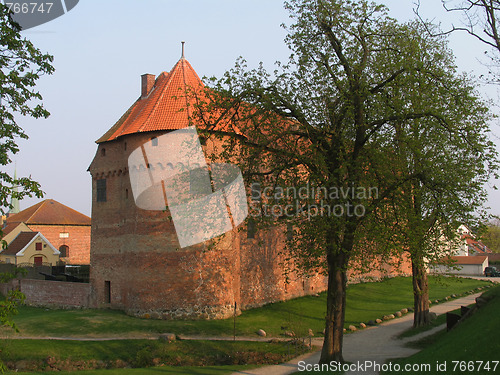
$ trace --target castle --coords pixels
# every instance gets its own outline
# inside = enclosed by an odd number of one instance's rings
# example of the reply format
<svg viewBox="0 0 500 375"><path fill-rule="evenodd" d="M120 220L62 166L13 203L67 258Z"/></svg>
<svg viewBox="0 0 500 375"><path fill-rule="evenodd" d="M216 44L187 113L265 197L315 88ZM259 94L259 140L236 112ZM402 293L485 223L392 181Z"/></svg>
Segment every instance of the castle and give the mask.
<svg viewBox="0 0 500 375"><path fill-rule="evenodd" d="M204 85L190 64L183 55L170 72L163 72L157 77L150 74L141 75L141 95L118 121L97 142L98 148L89 170L92 177L91 281L93 306L123 309L132 315L166 319L190 318L207 319L227 318L243 309L326 290L326 278L318 274L304 279L292 271L285 280L284 271L286 263L281 251L285 248L286 234L278 227L260 231L232 229L214 244L210 241L182 248L179 243L168 209L161 211L145 210L137 207L132 191L128 159L132 152L146 144L154 146L160 136L192 125L189 89ZM211 151L204 145L205 155Z"/></svg>

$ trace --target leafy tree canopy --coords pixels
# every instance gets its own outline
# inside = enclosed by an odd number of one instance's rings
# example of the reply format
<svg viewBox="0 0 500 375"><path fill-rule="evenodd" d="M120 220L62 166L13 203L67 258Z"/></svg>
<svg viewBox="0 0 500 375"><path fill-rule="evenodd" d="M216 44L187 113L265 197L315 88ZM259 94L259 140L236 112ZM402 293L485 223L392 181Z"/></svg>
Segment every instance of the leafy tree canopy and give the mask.
<svg viewBox="0 0 500 375"><path fill-rule="evenodd" d="M20 35L20 26L12 20L7 7L0 3L0 165L6 166L11 163L11 157L19 151L17 142L19 138L28 139L27 135L18 123L25 116L36 118L45 118L49 116L49 112L41 104L42 97L35 87L37 81L43 74L52 74L54 70L52 65L53 57L40 51L28 40ZM0 171L0 206L3 213L9 205L10 198L14 196L19 199L25 196L42 196L39 184L27 176L16 180L10 175L4 171ZM12 192L12 186L19 186L18 192Z"/></svg>

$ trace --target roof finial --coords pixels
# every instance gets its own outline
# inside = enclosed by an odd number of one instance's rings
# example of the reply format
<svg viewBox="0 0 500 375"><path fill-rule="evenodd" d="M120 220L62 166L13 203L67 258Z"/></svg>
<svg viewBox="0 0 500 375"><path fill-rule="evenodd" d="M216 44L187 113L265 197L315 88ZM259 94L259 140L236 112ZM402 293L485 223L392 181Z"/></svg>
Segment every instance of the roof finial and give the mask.
<svg viewBox="0 0 500 375"><path fill-rule="evenodd" d="M185 59L184 58L184 47L185 41L181 41L182 47L182 53L181 58Z"/></svg>

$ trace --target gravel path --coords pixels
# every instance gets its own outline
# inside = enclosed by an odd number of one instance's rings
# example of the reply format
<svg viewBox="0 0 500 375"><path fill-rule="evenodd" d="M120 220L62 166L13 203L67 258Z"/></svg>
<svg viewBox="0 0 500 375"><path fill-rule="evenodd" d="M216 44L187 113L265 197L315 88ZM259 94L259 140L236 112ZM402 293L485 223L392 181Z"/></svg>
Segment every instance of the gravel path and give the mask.
<svg viewBox="0 0 500 375"><path fill-rule="evenodd" d="M367 361L371 363L375 362L380 365L393 358L409 357L419 350L406 347L407 343L435 333L441 329L445 329L445 325L440 326L412 337L400 340L396 337L413 325L413 314L408 314L402 317L388 321L376 326L367 328L344 336L344 343L343 354L346 361L363 364ZM231 375L282 375L291 374L298 371L298 364L317 364L320 357L320 350L304 355L286 363L274 366L268 366L246 371L236 372ZM478 293L430 307L432 311L439 315L473 303L482 293ZM363 367L362 371L348 371L346 375L378 375L378 372ZM317 338L312 341L314 345L322 346L322 339Z"/></svg>

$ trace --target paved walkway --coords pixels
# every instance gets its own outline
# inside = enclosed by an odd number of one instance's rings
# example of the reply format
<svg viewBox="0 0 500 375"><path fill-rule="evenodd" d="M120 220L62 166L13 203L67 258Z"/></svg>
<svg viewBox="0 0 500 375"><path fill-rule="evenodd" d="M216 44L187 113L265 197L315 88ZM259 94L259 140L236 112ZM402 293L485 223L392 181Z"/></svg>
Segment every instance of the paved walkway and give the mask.
<svg viewBox="0 0 500 375"><path fill-rule="evenodd" d="M396 337L413 326L413 314L408 314L403 317L391 320L344 336L343 356L345 360L354 363L363 363L367 361L374 361L380 365L393 358L409 357L419 350L406 347L407 343L432 334L440 330L445 329L445 325L440 326L412 337L401 340ZM298 363L318 364L320 356L320 350L304 355L286 363L274 366L267 366L246 371L236 372L232 375L287 375L298 371ZM430 307L432 311L439 315L473 303L482 293L478 293ZM365 369L365 371L354 372L348 371L346 375L373 375L379 373ZM322 346L322 339L316 337L312 344Z"/></svg>

